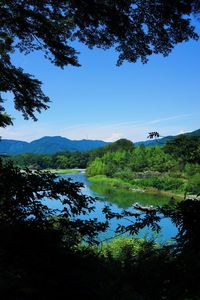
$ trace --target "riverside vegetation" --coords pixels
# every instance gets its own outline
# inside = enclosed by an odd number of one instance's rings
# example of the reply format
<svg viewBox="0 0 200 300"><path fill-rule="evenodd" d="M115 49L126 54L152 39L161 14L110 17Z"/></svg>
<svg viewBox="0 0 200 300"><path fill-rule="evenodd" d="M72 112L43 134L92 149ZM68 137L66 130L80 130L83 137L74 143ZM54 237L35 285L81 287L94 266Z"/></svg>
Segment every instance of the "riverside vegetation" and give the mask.
<svg viewBox="0 0 200 300"><path fill-rule="evenodd" d="M84 152L74 152L66 151L50 155L44 154L24 154L11 157L15 165L23 168L28 167L34 169L54 169L58 173L64 173L69 172L73 169L82 168L87 168L86 173L92 183L133 190L142 189L150 192L163 191L182 195L187 194L198 195L200 187L200 138L181 135L175 139L166 143L166 145L160 145L158 140L157 146L151 147L146 147L142 144L136 147L131 141L123 139L95 150Z"/></svg>
<svg viewBox="0 0 200 300"><path fill-rule="evenodd" d="M9 300L60 299L67 298L73 295L73 299L87 298L100 300L105 299L133 300L188 299L200 299L199 280L199 261L200 245L199 241L200 211L199 201L185 201L171 208L162 209L162 213L170 217L180 230L176 238L176 243L165 245L159 245L153 240L149 241L142 239L126 237L98 245L96 238L99 232L104 232L108 228L110 219L123 217L131 219L133 215L137 220L125 229L133 234L146 225L158 229L155 222L160 219L154 215L148 215L141 219L139 214L132 214L128 211L121 215L116 214L105 207L103 211L107 221L98 223L96 219L87 220L80 218L81 214L89 214L96 200L80 193L81 184L75 183L62 179L58 181L54 173L26 170L22 172L10 162L0 162L0 191L1 195L0 208L1 261L0 288L2 299ZM42 202L43 198L54 199L64 204L62 211L57 215Z"/></svg>
<svg viewBox="0 0 200 300"><path fill-rule="evenodd" d="M200 139L197 137L187 137L182 135L171 141L168 141L165 146L160 147L158 141L158 146L154 147L146 147L142 144L136 148L129 140L120 140L104 148L101 153L99 152L97 157L88 164L87 173L93 183L99 183L116 187L135 190L140 189L144 189L150 191L165 191L180 194L198 194L200 189Z"/></svg>

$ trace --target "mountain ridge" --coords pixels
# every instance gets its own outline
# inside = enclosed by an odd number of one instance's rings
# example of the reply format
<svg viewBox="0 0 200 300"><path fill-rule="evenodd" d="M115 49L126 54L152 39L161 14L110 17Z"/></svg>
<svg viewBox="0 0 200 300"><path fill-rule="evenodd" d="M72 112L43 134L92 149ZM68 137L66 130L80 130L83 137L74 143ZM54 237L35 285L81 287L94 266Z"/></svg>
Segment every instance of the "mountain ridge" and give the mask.
<svg viewBox="0 0 200 300"><path fill-rule="evenodd" d="M12 155L28 153L41 154L52 154L57 152L66 151L87 151L102 147L110 143L100 140L88 140L84 139L80 140L72 140L64 137L58 136L45 136L30 142L21 141L17 140L5 139L0 140L0 155ZM169 140L175 139L178 135L174 136L167 136L159 139L153 140L140 141L133 144L138 147L140 144L144 144L146 146L150 146L163 145ZM189 136L195 136L200 137L200 129L199 129L192 132L184 133L184 135Z"/></svg>
<svg viewBox="0 0 200 300"><path fill-rule="evenodd" d="M98 148L103 146L108 143L100 140L84 140L86 139L78 140L72 140L59 136L46 136L30 142L25 142L23 141L2 139L0 142L0 154L14 155L19 154L29 153L42 154L52 154L57 152L66 151L86 151Z"/></svg>
<svg viewBox="0 0 200 300"><path fill-rule="evenodd" d="M141 141L134 143L135 146L139 146L140 144L144 144L146 146L153 146L151 147L158 145L162 145L166 144L167 141L172 140L181 135L189 136L200 137L200 129L197 129L197 130L190 132L185 133L176 135L174 136L168 136L157 139L151 140Z"/></svg>

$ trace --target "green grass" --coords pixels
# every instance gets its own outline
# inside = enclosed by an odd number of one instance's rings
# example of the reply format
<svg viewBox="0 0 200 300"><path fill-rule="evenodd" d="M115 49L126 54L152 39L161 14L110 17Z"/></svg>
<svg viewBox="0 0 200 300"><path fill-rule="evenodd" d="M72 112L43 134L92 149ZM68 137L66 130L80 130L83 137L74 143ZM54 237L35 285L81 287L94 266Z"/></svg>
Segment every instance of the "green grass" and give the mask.
<svg viewBox="0 0 200 300"><path fill-rule="evenodd" d="M46 171L49 171L53 173L60 174L76 173L78 173L81 171L79 169L46 169Z"/></svg>
<svg viewBox="0 0 200 300"><path fill-rule="evenodd" d="M157 190L172 191L184 192L185 186L185 181L182 180L177 178L167 177L154 177L139 179L134 179L132 182L132 184L137 186L137 185L144 188L152 188L150 187L157 189Z"/></svg>
<svg viewBox="0 0 200 300"><path fill-rule="evenodd" d="M92 183L91 189L96 192L105 196L111 202L115 201L119 205L123 207L123 208L128 207L135 202L140 202L141 204L145 204L160 205L167 204L172 196L174 196L178 202L183 199L183 194L177 191L164 190L160 190L150 185L149 186L140 184L140 180L134 180L134 184L128 183L122 179L116 178L109 178L103 175L96 175L87 179ZM141 189L145 191L144 193L133 192L132 190L136 188L137 189Z"/></svg>
<svg viewBox="0 0 200 300"><path fill-rule="evenodd" d="M130 189L134 187L129 183L128 183L121 179L115 178L109 178L103 175L95 175L97 176L90 177L87 179L91 182L95 184L100 184L117 188L126 189Z"/></svg>
<svg viewBox="0 0 200 300"><path fill-rule="evenodd" d="M103 201L107 201L114 204L121 208L126 209L136 202L140 203L142 205L146 205L161 206L169 203L171 196L165 194L161 192L156 192L152 193L148 192L142 193L136 192L132 192L131 190L116 188L109 186L108 186L101 184L92 184L90 187L94 192L104 196L105 197L101 200ZM177 201L177 196L176 199Z"/></svg>

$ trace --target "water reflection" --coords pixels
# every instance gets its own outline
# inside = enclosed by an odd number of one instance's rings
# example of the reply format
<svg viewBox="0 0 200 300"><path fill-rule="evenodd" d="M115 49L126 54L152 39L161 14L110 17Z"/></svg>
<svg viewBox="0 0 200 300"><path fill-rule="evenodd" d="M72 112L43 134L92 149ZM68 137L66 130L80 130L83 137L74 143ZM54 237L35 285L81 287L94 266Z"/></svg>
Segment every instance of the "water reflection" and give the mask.
<svg viewBox="0 0 200 300"><path fill-rule="evenodd" d="M105 221L104 215L102 213L102 209L105 205L111 205L113 211L121 213L122 209L127 209L131 211L135 211L131 205L136 202L145 205L160 205L167 204L171 198L158 194L135 193L119 189L115 189L101 185L91 184L83 173L75 173L73 174L64 174L59 176L65 179L71 178L75 182L80 182L84 184L84 186L82 189L82 193L86 195L99 198L96 202L95 210L88 216L82 216L82 218L96 218L100 221ZM149 239L153 237L157 239L157 241L162 242L169 240L174 237L177 233L177 229L170 219L164 217L160 222L161 232L157 235L147 228L141 230L138 236L143 237ZM112 219L110 223L110 229L105 233L100 235L100 240L108 239L114 235L115 230L119 224L125 225L130 225L130 222L127 220L116 220ZM62 209L62 205L57 201L46 200L46 204L53 209Z"/></svg>

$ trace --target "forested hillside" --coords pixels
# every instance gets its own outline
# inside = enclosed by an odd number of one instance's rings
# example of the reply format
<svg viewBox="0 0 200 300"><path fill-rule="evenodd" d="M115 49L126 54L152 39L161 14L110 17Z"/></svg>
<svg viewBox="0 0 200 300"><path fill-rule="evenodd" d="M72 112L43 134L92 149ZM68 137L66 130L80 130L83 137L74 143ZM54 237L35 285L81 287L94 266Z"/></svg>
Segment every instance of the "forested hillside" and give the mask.
<svg viewBox="0 0 200 300"><path fill-rule="evenodd" d="M106 145L107 143L103 141L93 140L72 140L59 136L49 137L51 136L47 136L31 142L30 143L21 141L10 140L2 139L0 143L0 154L14 155L19 154L29 153L40 154L51 154L63 151L86 151L100 147Z"/></svg>
<svg viewBox="0 0 200 300"><path fill-rule="evenodd" d="M98 140L72 140L59 136L46 136L28 143L29 142L19 141L15 140L1 139L0 148L0 154L14 155L21 154L29 153L36 154L53 154L58 152L67 151L87 151L98 148L103 147L110 144L110 143L104 141ZM143 144L146 146L164 146L167 142L176 138L176 136L166 136L168 137L161 138L154 140L149 140L141 142L135 142L134 145L137 146ZM189 136L193 136L200 137L200 129L195 131L183 134ZM102 150L98 150L100 154Z"/></svg>
<svg viewBox="0 0 200 300"><path fill-rule="evenodd" d="M193 136L200 137L200 129L190 132L182 134L175 136L171 136L161 137L158 139L151 140L138 142L135 143L136 147L137 146L141 144L144 144L146 146L154 146L158 145L161 146L165 145L168 141L170 141L174 139L178 136L182 135L189 136Z"/></svg>
<svg viewBox="0 0 200 300"><path fill-rule="evenodd" d="M117 142L111 143L103 147L94 150L81 152L65 151L52 154L22 154L9 157L4 156L4 160L12 159L15 165L24 168L29 167L36 170L51 169L70 169L79 168L83 169L87 168L87 175L91 180L103 183L112 183L108 178L117 180L117 185L123 186L127 183L137 188L154 188L160 190L173 191L177 191L182 194L186 193L198 194L200 183L200 139L198 136L184 135L180 135L169 141L164 146L157 145L153 147L146 147L142 144L136 147L132 142L125 139L118 140Z"/></svg>
<svg viewBox="0 0 200 300"><path fill-rule="evenodd" d="M154 188L160 190L167 190L178 191L185 194L187 192L195 194L199 194L200 184L200 138L190 136L180 135L175 139L168 141L164 147L146 147L142 144L135 148L131 143L128 150L126 146L129 141L118 141L111 146L107 147L107 151L104 153L100 153L89 165L87 169L87 175L92 178L92 182L101 182L105 184L116 184L123 186L123 181L135 187L150 188ZM109 179L118 179L118 181L113 181ZM122 146L124 142L125 147Z"/></svg>

